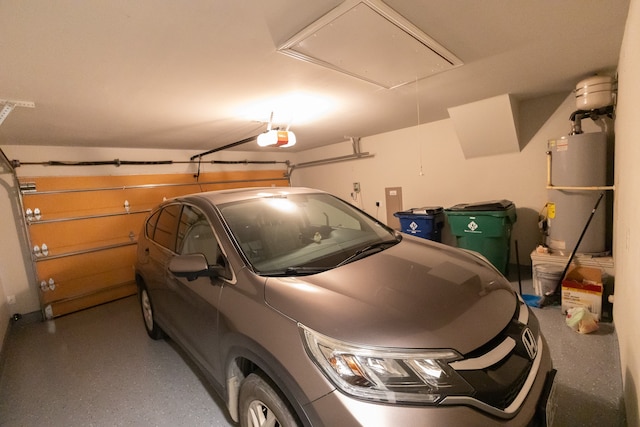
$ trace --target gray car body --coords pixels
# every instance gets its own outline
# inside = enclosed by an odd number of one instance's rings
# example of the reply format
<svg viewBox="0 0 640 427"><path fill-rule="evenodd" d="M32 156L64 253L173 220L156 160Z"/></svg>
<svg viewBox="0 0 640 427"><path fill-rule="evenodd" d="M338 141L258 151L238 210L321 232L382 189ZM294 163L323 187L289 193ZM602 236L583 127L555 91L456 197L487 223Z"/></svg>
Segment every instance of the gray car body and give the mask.
<svg viewBox="0 0 640 427"><path fill-rule="evenodd" d="M517 297L504 277L480 258L464 251L426 240L403 235L400 243L388 249L328 271L307 276L265 277L255 273L247 261L216 206L243 199L261 197L266 189L250 189L195 194L167 201L162 206L175 203L195 206L206 215L220 244L227 265L224 272L189 281L170 272L169 265L177 254L148 239L143 229L139 236L136 275L139 286L147 289L154 304L154 316L157 323L197 364L226 402L232 417L237 420L237 396L239 385L249 372L258 368L276 384L303 424L316 426L389 425L510 425L527 425L534 416L547 374L552 368L549 353L542 337L536 370L528 380L528 389L517 408L509 414L488 413L483 406L453 401L454 405L418 406L376 403L353 398L338 391L307 354L301 336L299 324L338 340L365 346L408 349L454 349L464 356L480 349L505 330L514 317L537 323L529 308ZM289 193L319 193L305 188L286 188Z"/></svg>

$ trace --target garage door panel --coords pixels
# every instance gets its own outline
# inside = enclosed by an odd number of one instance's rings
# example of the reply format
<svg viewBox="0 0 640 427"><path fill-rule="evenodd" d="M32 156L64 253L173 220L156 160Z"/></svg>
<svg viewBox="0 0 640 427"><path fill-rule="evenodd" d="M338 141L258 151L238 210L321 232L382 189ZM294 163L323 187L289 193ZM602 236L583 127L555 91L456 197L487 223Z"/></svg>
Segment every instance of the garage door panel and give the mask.
<svg viewBox="0 0 640 427"><path fill-rule="evenodd" d="M39 192L58 192L64 190L79 190L94 191L112 188L123 188L137 186L165 185L169 183L173 185L178 183L193 184L194 179L192 174L159 174L137 175L115 175L77 176L21 177L20 182L32 182L36 184L36 190Z"/></svg>
<svg viewBox="0 0 640 427"><path fill-rule="evenodd" d="M130 265L128 266L122 266L106 271L98 272L86 276L78 277L70 277L58 276L61 278L55 280L55 286L53 290L49 289L42 291L42 301L46 304L50 304L60 300L81 297L105 289L123 285L125 284L134 283L132 276L132 269Z"/></svg>
<svg viewBox="0 0 640 427"><path fill-rule="evenodd" d="M29 238L32 249L42 310L47 318L58 316L135 293L134 270L137 238L145 218L151 210L165 199L203 191L252 186L288 186L289 182L282 170L216 172L203 173L196 177L192 174L66 177L21 177L22 203L27 218ZM39 216L34 215L37 207Z"/></svg>
<svg viewBox="0 0 640 427"><path fill-rule="evenodd" d="M31 239L34 245L46 244L51 255L59 255L85 249L110 245L135 240L140 230L141 224L147 212L138 214L131 214L99 218L94 218L74 221L54 222L31 224L30 229Z"/></svg>
<svg viewBox="0 0 640 427"><path fill-rule="evenodd" d="M132 271L136 256L136 245L127 245L129 246L118 247L113 249L103 250L58 258L39 260L36 265L38 274L41 278L47 278L55 276L61 280L67 280L92 275L96 273L104 273L111 270L116 266L127 266Z"/></svg>
<svg viewBox="0 0 640 427"><path fill-rule="evenodd" d="M25 199L25 206L34 210L38 208L41 214L41 220L47 220L87 216L108 213L124 211L124 200L119 192L109 192L108 194L100 192L85 192L75 193L56 193L35 195Z"/></svg>
<svg viewBox="0 0 640 427"><path fill-rule="evenodd" d="M135 284L131 283L125 285L103 289L98 292L72 299L59 301L45 306L45 312L48 318L57 317L102 304L136 294L136 289Z"/></svg>

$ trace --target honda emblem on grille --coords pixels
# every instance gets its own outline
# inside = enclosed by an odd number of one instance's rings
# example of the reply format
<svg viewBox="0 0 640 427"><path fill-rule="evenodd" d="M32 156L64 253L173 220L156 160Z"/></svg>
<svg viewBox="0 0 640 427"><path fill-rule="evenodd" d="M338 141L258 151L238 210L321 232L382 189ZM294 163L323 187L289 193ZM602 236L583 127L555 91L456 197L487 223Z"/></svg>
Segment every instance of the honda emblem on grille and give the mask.
<svg viewBox="0 0 640 427"><path fill-rule="evenodd" d="M537 342L533 333L530 328L526 327L523 331L522 336L522 342L525 348L530 359L534 360L537 354L538 350Z"/></svg>

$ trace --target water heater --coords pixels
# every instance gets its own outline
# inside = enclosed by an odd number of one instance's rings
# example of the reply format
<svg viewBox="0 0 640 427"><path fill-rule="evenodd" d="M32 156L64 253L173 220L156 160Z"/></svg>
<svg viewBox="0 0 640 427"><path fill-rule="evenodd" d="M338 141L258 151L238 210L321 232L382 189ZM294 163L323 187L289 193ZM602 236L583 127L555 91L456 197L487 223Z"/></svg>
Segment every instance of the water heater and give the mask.
<svg viewBox="0 0 640 427"><path fill-rule="evenodd" d="M607 138L604 132L573 134L557 139L548 140L548 154L550 158L550 178L552 186L548 191L547 213L548 217L548 231L547 246L554 252L567 256L573 251L597 201L601 191L596 191L595 187L606 187L607 149ZM579 253L601 255L606 252L606 195L593 216L577 251Z"/></svg>

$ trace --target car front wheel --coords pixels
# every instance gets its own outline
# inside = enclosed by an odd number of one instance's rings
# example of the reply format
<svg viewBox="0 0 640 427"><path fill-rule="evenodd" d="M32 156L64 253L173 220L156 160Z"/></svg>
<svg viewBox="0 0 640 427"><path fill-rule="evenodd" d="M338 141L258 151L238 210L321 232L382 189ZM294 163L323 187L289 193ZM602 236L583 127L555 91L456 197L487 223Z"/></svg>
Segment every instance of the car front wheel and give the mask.
<svg viewBox="0 0 640 427"><path fill-rule="evenodd" d="M294 427L298 425L295 417L285 402L275 390L274 386L257 374L253 373L248 376L242 383L239 396L240 418L240 423L241 427Z"/></svg>
<svg viewBox="0 0 640 427"><path fill-rule="evenodd" d="M164 335L162 330L155 321L154 317L153 306L147 290L145 287L142 287L140 294L140 301L141 309L145 326L147 333L152 339L157 340L162 339Z"/></svg>

